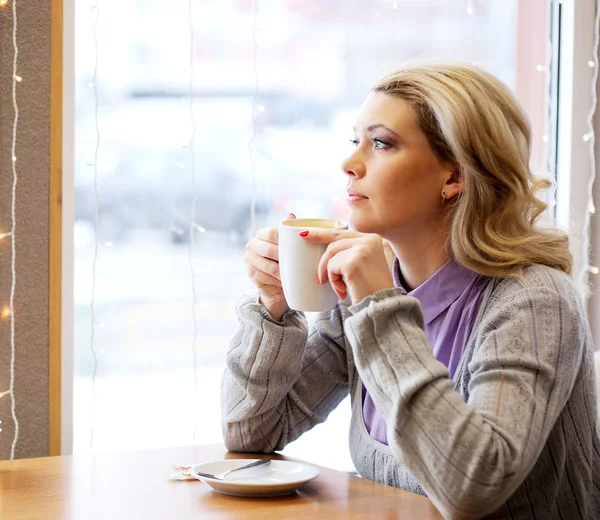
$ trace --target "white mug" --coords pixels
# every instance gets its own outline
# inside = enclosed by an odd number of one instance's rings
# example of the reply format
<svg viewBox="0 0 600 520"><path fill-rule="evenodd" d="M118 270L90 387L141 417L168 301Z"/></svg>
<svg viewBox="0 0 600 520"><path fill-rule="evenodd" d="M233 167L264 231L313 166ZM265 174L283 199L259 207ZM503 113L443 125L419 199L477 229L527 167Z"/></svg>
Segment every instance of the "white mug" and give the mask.
<svg viewBox="0 0 600 520"><path fill-rule="evenodd" d="M279 263L281 280L285 297L290 308L301 311L312 312L323 312L332 310L338 302L338 298L329 282L319 286L317 279L317 271L319 263L327 247L327 244L313 243L305 241L299 234L302 230L321 229L325 228L334 229L347 229L347 224L341 221L330 219L289 219L281 222L279 229Z"/></svg>

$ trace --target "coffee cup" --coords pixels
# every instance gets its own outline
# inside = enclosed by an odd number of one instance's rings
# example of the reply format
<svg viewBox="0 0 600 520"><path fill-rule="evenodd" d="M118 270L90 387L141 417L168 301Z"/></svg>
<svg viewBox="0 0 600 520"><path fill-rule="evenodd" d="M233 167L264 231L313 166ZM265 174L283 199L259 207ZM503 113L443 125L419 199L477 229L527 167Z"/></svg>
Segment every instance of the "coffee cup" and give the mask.
<svg viewBox="0 0 600 520"><path fill-rule="evenodd" d="M312 243L304 240L298 235L302 230L335 229L347 229L347 224L341 221L332 219L311 218L313 219L289 219L281 222L279 228L279 263L281 280L285 297L290 308L301 311L310 312L323 312L332 310L338 302L338 298L329 282L319 285L317 279L317 272L319 263L327 248L327 244Z"/></svg>

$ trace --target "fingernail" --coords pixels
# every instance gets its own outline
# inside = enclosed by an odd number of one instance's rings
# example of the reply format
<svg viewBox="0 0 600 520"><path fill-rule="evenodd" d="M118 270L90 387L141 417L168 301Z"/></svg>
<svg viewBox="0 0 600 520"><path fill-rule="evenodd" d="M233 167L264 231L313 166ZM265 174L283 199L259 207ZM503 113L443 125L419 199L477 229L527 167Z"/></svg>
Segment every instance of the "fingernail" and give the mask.
<svg viewBox="0 0 600 520"><path fill-rule="evenodd" d="M309 231L303 231L299 233L299 236L304 237L308 236L309 235Z"/></svg>
<svg viewBox="0 0 600 520"><path fill-rule="evenodd" d="M321 282L320 278L318 275L317 277L317 282L320 286Z"/></svg>
<svg viewBox="0 0 600 520"><path fill-rule="evenodd" d="M289 215L289 219L290 218L296 219L297 218L295 214L294 213L290 213Z"/></svg>

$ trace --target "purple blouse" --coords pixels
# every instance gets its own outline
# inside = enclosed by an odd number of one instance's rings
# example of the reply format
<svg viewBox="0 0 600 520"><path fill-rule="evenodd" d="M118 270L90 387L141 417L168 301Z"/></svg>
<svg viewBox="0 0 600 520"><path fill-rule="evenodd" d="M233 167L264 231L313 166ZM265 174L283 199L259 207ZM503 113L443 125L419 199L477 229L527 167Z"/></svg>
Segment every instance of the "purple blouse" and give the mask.
<svg viewBox="0 0 600 520"><path fill-rule="evenodd" d="M486 284L486 278L462 266L453 260L449 260L432 276L411 292L407 292L402 285L398 258L393 263L394 284L406 294L419 299L423 312L425 334L431 346L434 357L447 366L451 377L453 377L460 360L464 346L468 340L478 311ZM367 391L363 385L363 415L366 428L370 435L379 442L387 445L386 424Z"/></svg>

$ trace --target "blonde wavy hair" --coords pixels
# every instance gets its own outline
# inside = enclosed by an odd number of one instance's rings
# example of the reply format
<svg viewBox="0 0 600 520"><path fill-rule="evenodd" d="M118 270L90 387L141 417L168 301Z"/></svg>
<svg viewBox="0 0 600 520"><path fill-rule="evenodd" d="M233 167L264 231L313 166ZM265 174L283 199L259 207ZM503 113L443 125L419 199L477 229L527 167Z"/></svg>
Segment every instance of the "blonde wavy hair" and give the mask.
<svg viewBox="0 0 600 520"><path fill-rule="evenodd" d="M409 103L434 152L440 160L453 164L465 181L462 193L450 201L450 232L447 247L449 255L465 266L484 276L518 277L526 265L540 264L556 268L570 274L572 265L567 235L555 229L538 229L535 223L548 206L534 195L538 189L552 186L548 180L535 180L529 167L531 140L531 131L528 118L515 97L501 81L478 67L460 63L424 63L407 65L381 79L371 90L404 99Z"/></svg>

